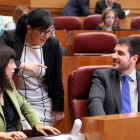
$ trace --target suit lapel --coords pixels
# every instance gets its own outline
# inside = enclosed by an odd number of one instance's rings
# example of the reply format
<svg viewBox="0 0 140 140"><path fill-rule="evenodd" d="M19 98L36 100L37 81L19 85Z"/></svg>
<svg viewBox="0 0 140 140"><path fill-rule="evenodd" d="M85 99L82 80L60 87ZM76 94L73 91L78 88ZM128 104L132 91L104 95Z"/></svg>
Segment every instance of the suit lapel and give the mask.
<svg viewBox="0 0 140 140"><path fill-rule="evenodd" d="M16 60L18 60L19 61L21 57L24 45L24 39L22 39L17 36L16 36L14 49L16 52Z"/></svg>
<svg viewBox="0 0 140 140"><path fill-rule="evenodd" d="M54 54L52 50L51 44L49 40L50 39L48 39L45 44L43 47L42 45L43 49L44 62L47 67L45 76L47 77L46 79L47 85L49 83L51 74L52 72L52 70L54 62Z"/></svg>
<svg viewBox="0 0 140 140"><path fill-rule="evenodd" d="M103 5L102 11L103 13L103 10L107 8L107 6L105 0L103 2L103 3L102 7Z"/></svg>
<svg viewBox="0 0 140 140"><path fill-rule="evenodd" d="M6 92L12 102L14 106L16 111L17 111L19 117L21 118L21 113L18 102L15 96L13 96L13 94L10 90L6 90Z"/></svg>
<svg viewBox="0 0 140 140"><path fill-rule="evenodd" d="M112 71L110 78L110 82L112 89L112 91L116 105L119 113L121 113L122 108L121 95L120 86L120 82L118 72L117 72L113 70Z"/></svg>
<svg viewBox="0 0 140 140"><path fill-rule="evenodd" d="M139 87L140 83L140 71L138 69L136 72L137 79L137 83L138 95L138 112L140 112L140 85Z"/></svg>
<svg viewBox="0 0 140 140"><path fill-rule="evenodd" d="M5 121L5 118L3 112L1 105L0 106L0 113L2 116Z"/></svg>

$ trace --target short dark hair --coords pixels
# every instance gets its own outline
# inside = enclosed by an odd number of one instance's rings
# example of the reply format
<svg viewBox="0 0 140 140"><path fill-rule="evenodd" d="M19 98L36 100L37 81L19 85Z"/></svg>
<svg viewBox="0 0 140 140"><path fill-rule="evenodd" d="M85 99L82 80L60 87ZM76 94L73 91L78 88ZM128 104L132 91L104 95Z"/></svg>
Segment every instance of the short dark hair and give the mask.
<svg viewBox="0 0 140 140"><path fill-rule="evenodd" d="M25 38L25 36L27 32L27 25L29 25L34 28L37 27L41 27L39 28L44 30L48 29L53 23L53 19L51 17L49 12L45 9L37 9L32 11L27 15L28 14L26 14L21 17L18 21L16 27L16 32L18 36Z"/></svg>
<svg viewBox="0 0 140 140"><path fill-rule="evenodd" d="M7 66L10 60L15 58L16 57L16 53L15 52L12 48L8 46L3 43L0 43L0 88L4 93L5 89L13 90L13 86L12 86L7 78L6 74L5 73L5 69Z"/></svg>
<svg viewBox="0 0 140 140"><path fill-rule="evenodd" d="M117 44L124 44L128 46L128 50L130 54L130 56L137 55L138 55L139 58L138 59L136 64L138 64L140 59L140 41L134 37L128 36L129 37L124 37L117 40Z"/></svg>

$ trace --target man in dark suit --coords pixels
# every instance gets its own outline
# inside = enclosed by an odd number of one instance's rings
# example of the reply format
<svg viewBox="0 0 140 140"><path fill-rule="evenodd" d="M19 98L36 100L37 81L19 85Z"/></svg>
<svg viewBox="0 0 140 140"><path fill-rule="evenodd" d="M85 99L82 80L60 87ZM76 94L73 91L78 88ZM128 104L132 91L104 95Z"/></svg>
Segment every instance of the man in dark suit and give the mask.
<svg viewBox="0 0 140 140"><path fill-rule="evenodd" d="M113 64L112 69L104 69L96 70L93 75L92 81L92 85L90 89L89 96L89 100L87 106L88 106L88 110L91 116L96 116L114 114L119 114L123 113L122 108L123 108L124 100L122 95L123 92L122 87L123 89L124 80L124 76L128 76L130 77L129 82L128 80L130 90L129 94L130 100L130 107L131 111L128 113L132 112L136 112L140 111L140 84L139 86L140 80L140 71L136 69L136 65L139 61L140 57L140 43L136 38L132 37L126 37L119 39L115 48L114 49L114 53L112 57L113 59Z"/></svg>
<svg viewBox="0 0 140 140"><path fill-rule="evenodd" d="M60 15L63 16L85 16L92 15L92 14L89 10L89 0L69 0L65 7Z"/></svg>
<svg viewBox="0 0 140 140"><path fill-rule="evenodd" d="M103 10L107 8L111 8L116 10L117 13L119 18L124 18L125 17L125 13L124 12L121 8L121 5L120 4L115 2L115 0L103 0L101 1L97 1L95 8L95 13L98 14L102 14Z"/></svg>

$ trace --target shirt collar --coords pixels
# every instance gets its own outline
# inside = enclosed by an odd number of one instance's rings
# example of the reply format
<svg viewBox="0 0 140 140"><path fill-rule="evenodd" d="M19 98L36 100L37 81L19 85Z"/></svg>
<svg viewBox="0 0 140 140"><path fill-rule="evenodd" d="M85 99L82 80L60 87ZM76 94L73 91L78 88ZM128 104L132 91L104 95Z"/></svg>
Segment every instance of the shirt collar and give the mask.
<svg viewBox="0 0 140 140"><path fill-rule="evenodd" d="M113 3L111 6L108 5L107 0L105 0L105 2L107 6L107 8L112 8L113 7Z"/></svg>
<svg viewBox="0 0 140 140"><path fill-rule="evenodd" d="M127 76L131 76L129 77L134 81L136 81L136 69L135 69ZM123 76L125 75L123 75L119 73L118 72L120 81L122 77Z"/></svg>

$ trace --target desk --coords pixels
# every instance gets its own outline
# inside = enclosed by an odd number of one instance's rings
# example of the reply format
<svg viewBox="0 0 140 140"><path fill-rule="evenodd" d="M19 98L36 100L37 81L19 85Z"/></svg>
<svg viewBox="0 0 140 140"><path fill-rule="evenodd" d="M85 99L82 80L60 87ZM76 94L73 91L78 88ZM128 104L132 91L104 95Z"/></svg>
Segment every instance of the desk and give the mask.
<svg viewBox="0 0 140 140"><path fill-rule="evenodd" d="M67 36L67 31L59 30L55 30L56 35L56 39L57 37L61 43L62 47L65 47L66 49Z"/></svg>
<svg viewBox="0 0 140 140"><path fill-rule="evenodd" d="M116 35L118 39L124 37L129 36L135 34L140 34L140 31L139 30L135 30L125 31L121 30L123 31L115 31L115 35Z"/></svg>
<svg viewBox="0 0 140 140"><path fill-rule="evenodd" d="M99 116L91 117L83 117L82 122L82 126L81 133L85 135L86 140L139 140L140 138L140 132L139 134L140 126L140 113L138 112L136 113L116 114L112 115Z"/></svg>
<svg viewBox="0 0 140 140"><path fill-rule="evenodd" d="M28 140L46 140L44 139L48 140L53 139L51 140L58 139L56 140L61 139L59 140L64 139L62 140L69 138L70 134L68 133L63 133L65 134L55 135L48 135L48 137L44 136L34 137L25 139Z"/></svg>
<svg viewBox="0 0 140 140"><path fill-rule="evenodd" d="M41 137L36 137L28 138L25 140L46 140L44 138L46 137L44 136L39 136Z"/></svg>

